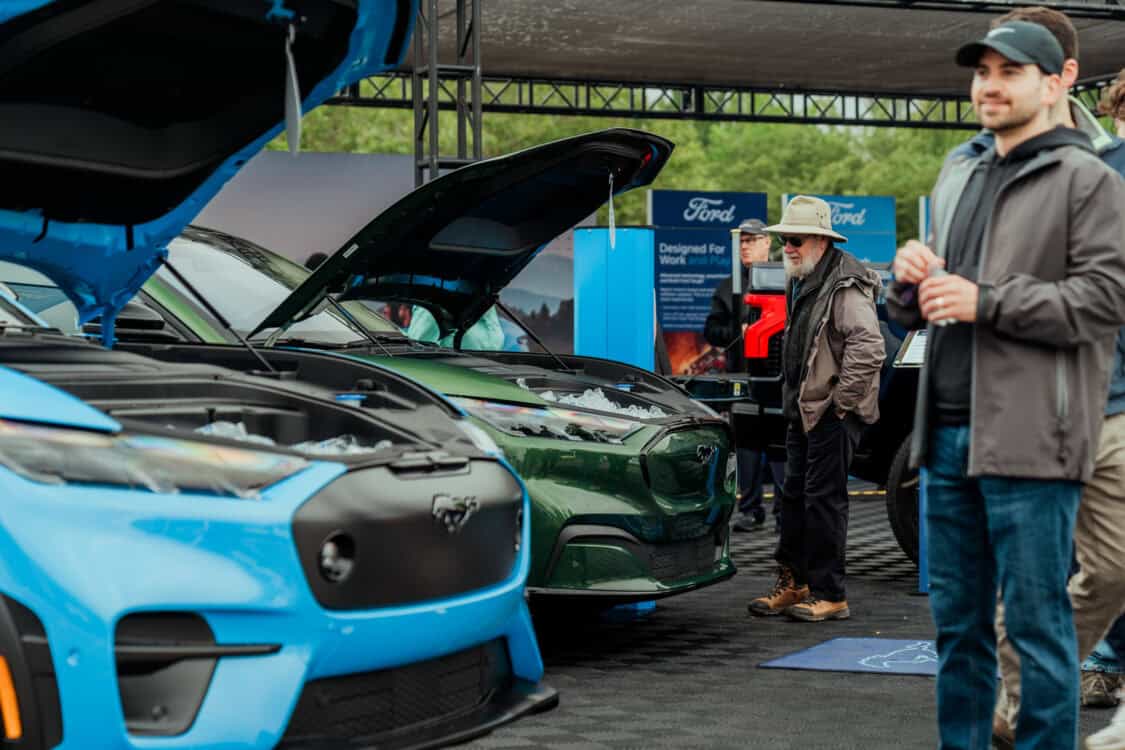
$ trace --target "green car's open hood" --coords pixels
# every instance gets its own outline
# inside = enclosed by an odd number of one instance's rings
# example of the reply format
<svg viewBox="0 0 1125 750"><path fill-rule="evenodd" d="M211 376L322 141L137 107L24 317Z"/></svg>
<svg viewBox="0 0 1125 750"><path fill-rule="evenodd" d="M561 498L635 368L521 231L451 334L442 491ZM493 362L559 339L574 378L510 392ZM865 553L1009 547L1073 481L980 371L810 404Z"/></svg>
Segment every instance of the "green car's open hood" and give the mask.
<svg viewBox="0 0 1125 750"><path fill-rule="evenodd" d="M371 221L299 286L253 333L272 328L283 328L313 311L329 292L343 291L341 298L409 302L429 308L445 332L467 329L495 302L499 293L547 243L598 209L615 194L651 183L671 155L673 144L660 137L643 131L617 128L573 137L463 167L414 190Z"/></svg>

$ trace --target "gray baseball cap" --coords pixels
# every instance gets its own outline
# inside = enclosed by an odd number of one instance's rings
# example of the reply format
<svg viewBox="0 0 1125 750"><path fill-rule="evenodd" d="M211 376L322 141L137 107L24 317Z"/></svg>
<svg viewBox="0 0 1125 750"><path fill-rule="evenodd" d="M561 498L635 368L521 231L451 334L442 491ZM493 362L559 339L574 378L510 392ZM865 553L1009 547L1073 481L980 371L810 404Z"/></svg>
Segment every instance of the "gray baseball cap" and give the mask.
<svg viewBox="0 0 1125 750"><path fill-rule="evenodd" d="M767 234L765 222L758 219L746 219L741 222L739 226L740 233L754 235L763 235Z"/></svg>
<svg viewBox="0 0 1125 750"><path fill-rule="evenodd" d="M986 50L993 50L1009 60L1022 64L1034 64L1048 74L1061 74L1065 60L1062 48L1055 36L1043 25L1024 21L1009 21L994 28L982 39L962 46L957 52L956 61L960 66L975 67Z"/></svg>

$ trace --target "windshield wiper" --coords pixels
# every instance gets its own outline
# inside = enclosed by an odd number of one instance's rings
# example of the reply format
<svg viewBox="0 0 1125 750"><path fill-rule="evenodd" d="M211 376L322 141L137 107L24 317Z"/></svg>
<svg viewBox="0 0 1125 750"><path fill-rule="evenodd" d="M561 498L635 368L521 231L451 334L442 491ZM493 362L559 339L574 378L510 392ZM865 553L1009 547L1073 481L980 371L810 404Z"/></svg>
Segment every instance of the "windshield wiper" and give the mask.
<svg viewBox="0 0 1125 750"><path fill-rule="evenodd" d="M278 370L262 356L252 344L236 330L229 322L172 264L169 259L165 259L164 265L186 290L190 292L205 309L232 335L270 372L277 374Z"/></svg>
<svg viewBox="0 0 1125 750"><path fill-rule="evenodd" d="M519 325L522 330L530 336L535 343L555 360L565 372L571 372L572 368L568 367L565 362L546 346L538 336L511 310L496 297L495 305L515 322Z"/></svg>
<svg viewBox="0 0 1125 750"><path fill-rule="evenodd" d="M34 324L4 324L0 323L0 335L9 330L33 333L55 334L64 335L58 328L47 326L42 326Z"/></svg>

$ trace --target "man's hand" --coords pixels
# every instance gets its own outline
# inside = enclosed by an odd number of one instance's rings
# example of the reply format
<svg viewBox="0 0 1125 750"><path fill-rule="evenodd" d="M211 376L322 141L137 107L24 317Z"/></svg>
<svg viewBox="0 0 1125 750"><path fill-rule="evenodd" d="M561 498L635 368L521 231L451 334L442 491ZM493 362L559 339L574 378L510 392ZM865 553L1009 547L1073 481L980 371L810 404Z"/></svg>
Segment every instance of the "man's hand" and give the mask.
<svg viewBox="0 0 1125 750"><path fill-rule="evenodd" d="M893 264L893 269L895 280L909 284L919 284L927 277L932 267L944 267L944 260L935 255L930 248L916 240L910 240L902 247L898 249Z"/></svg>
<svg viewBox="0 0 1125 750"><path fill-rule="evenodd" d="M976 322L979 293L978 285L956 274L945 274L922 280L920 284L919 305L922 316L931 321L949 321Z"/></svg>

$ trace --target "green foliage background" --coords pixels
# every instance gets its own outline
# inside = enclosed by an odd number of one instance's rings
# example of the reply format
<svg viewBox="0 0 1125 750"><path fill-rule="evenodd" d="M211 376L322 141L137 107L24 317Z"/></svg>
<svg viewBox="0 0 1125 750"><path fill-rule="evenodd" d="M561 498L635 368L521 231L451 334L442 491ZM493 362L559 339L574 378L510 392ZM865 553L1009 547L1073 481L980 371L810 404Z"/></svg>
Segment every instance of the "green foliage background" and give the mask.
<svg viewBox="0 0 1125 750"><path fill-rule="evenodd" d="M672 158L653 188L768 192L771 222L779 219L781 194L803 192L839 194L893 195L897 200L897 227L900 242L917 236L917 198L928 193L949 150L972 135L971 131L955 131L757 123L707 122L493 114L483 116L483 148L486 156L494 156L572 135L615 126L635 127L657 133L677 144ZM413 154L413 115L411 111L333 106L319 108L304 116L301 148L306 151ZM645 224L645 199L642 190L620 197L615 205L618 224ZM443 153L456 153L453 114L443 113L439 128ZM284 135L269 147L285 149ZM600 223L606 221L604 208Z"/></svg>

